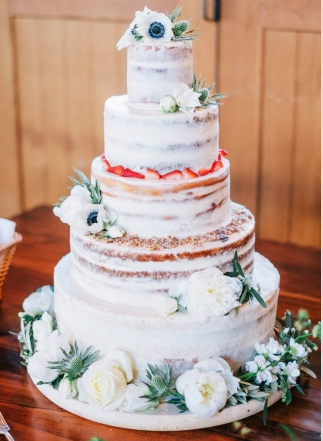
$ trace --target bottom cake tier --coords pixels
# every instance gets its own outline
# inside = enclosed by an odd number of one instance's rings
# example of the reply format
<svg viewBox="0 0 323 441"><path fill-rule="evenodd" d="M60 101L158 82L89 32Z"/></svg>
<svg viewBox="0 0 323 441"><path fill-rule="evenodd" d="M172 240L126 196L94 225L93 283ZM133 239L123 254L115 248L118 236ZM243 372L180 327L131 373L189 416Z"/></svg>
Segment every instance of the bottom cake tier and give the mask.
<svg viewBox="0 0 323 441"><path fill-rule="evenodd" d="M71 255L69 254L62 258L55 270L54 280L55 288L55 311L59 332L69 335L84 347L92 345L93 349L100 350L100 357L105 355L110 349L115 348L125 351L132 359L135 378L144 378L148 363L156 364L165 362L173 366L174 374L178 375L193 367L194 363L217 356L225 358L235 373L252 356L256 342L262 343L268 341L273 332L279 289L279 273L267 259L256 252L253 276L254 283L259 286L261 294L268 307L264 308L256 301L239 306L237 314L232 310L228 315L217 317L206 317L177 312L166 317L159 315L157 308L118 304L114 298L112 303L108 298L93 297L89 292L73 284L71 276Z"/></svg>

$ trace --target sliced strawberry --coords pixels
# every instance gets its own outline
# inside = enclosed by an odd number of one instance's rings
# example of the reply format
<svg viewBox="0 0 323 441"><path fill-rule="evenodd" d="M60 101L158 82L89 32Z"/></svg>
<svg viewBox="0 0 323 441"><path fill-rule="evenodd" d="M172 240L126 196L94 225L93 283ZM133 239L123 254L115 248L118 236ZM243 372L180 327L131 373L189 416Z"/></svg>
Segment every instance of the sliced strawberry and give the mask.
<svg viewBox="0 0 323 441"><path fill-rule="evenodd" d="M226 155L227 157L228 153L227 151L223 149L219 149L219 153L221 153L221 155L225 157Z"/></svg>
<svg viewBox="0 0 323 441"><path fill-rule="evenodd" d="M148 179L150 179L159 180L161 177L158 172L152 169L148 168L147 169L145 173L145 177Z"/></svg>
<svg viewBox="0 0 323 441"><path fill-rule="evenodd" d="M161 179L166 180L179 180L183 178L183 173L181 171L177 170L176 170L169 173L165 174L161 176Z"/></svg>
<svg viewBox="0 0 323 441"><path fill-rule="evenodd" d="M123 170L124 170L123 166L113 166L115 167L111 167L108 171L112 173L116 174L120 176L122 176Z"/></svg>
<svg viewBox="0 0 323 441"><path fill-rule="evenodd" d="M198 170L198 172L200 176L204 176L210 173L211 173L211 169L202 169Z"/></svg>
<svg viewBox="0 0 323 441"><path fill-rule="evenodd" d="M219 169L223 167L223 164L221 160L216 160L218 161L214 161L210 170L210 172L214 172Z"/></svg>
<svg viewBox="0 0 323 441"><path fill-rule="evenodd" d="M109 171L111 169L111 165L110 164L107 160L104 153L103 155L102 153L101 158L101 159L106 170Z"/></svg>
<svg viewBox="0 0 323 441"><path fill-rule="evenodd" d="M143 174L136 172L135 172L128 168L126 168L122 170L121 176L126 177L141 179L145 179L145 176Z"/></svg>
<svg viewBox="0 0 323 441"><path fill-rule="evenodd" d="M185 178L189 179L198 177L198 174L197 174L190 169L188 168L186 168L184 172L184 178Z"/></svg>

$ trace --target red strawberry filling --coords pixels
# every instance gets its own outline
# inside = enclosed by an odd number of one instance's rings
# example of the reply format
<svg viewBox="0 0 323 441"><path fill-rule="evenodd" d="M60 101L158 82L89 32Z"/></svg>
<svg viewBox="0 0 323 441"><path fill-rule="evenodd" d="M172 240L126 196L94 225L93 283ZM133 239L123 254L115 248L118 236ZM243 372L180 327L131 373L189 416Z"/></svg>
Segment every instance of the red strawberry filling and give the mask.
<svg viewBox="0 0 323 441"><path fill-rule="evenodd" d="M147 168L144 174L134 171L128 168L125 168L121 165L115 166L111 166L103 153L101 157L102 161L104 167L108 172L116 174L123 177L127 177L139 179L166 180L172 180L189 179L196 178L200 176L204 176L208 174L213 173L223 167L222 158L223 156L227 156L228 152L222 149L219 149L218 158L212 165L210 169L202 169L198 170L198 174L187 167L184 172L177 170L161 175L156 171L152 169Z"/></svg>

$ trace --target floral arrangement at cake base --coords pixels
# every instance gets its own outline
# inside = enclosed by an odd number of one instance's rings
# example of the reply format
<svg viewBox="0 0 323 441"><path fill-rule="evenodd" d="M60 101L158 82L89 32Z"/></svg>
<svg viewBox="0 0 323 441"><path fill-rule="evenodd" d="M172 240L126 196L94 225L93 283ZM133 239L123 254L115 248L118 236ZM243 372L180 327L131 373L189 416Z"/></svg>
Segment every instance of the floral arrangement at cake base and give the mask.
<svg viewBox="0 0 323 441"><path fill-rule="evenodd" d="M19 314L21 322L21 331L18 335L18 339L22 345L21 356L29 374L39 387L45 385L57 393L56 399L85 404L97 412L110 412L144 414L154 409L155 413L167 405L174 405L177 409L177 413L183 414L189 411L202 419L208 420L214 418L221 411L238 407L240 417L250 401L257 401L261 406L256 406L257 411L264 409L264 423L266 423L268 405L280 398L288 405L292 400L291 389L304 393L297 382L301 375L316 377L308 367L310 354L318 345L312 340L321 337L321 323L313 326L305 310L300 310L296 319L288 310L284 317L276 319L275 338L271 337L266 344L256 344L253 357L234 375L229 365L223 358L215 357L196 363L193 368L174 378L171 365L164 363L157 365L147 364L146 379L134 379L131 358L123 351L113 347L102 359L99 353L90 347L82 348L80 342L72 341L69 336L59 332L53 310L53 288L45 285L33 293L23 302L24 311Z"/></svg>

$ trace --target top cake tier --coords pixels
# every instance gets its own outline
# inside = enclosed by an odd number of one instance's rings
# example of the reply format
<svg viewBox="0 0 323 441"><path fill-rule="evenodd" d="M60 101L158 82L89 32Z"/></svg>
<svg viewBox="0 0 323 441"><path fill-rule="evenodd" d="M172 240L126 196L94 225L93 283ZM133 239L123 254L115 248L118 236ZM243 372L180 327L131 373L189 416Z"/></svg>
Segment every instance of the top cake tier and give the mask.
<svg viewBox="0 0 323 441"><path fill-rule="evenodd" d="M174 89L178 87L183 83L188 84L192 83L193 73L193 60L192 41L176 42L173 41L168 43L141 43L134 45L128 47L127 74L127 84L129 104L135 106L148 105L157 105L167 95L171 95Z"/></svg>

